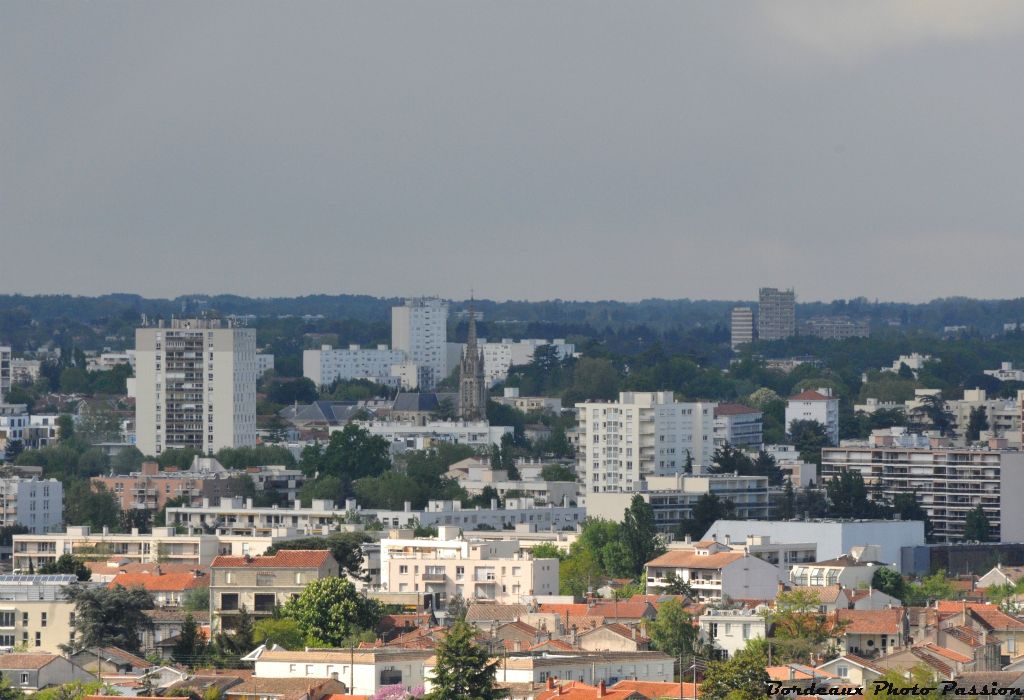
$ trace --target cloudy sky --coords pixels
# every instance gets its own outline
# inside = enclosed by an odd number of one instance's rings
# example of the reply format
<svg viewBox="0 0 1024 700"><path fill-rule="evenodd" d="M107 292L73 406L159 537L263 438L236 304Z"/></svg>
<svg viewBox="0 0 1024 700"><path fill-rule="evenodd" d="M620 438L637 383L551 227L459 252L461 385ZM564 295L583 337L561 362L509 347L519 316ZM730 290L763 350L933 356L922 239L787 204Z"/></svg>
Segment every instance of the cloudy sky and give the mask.
<svg viewBox="0 0 1024 700"><path fill-rule="evenodd" d="M477 295L499 299L754 298L757 286L794 286L801 299L868 298L919 300L942 296L1016 297L1022 294L1020 266L1024 253L1024 95L1024 3L940 0L608 2L561 0L386 2L143 2L7 0L0 28L0 293L135 291L149 296L229 292L263 296L332 293Z"/></svg>

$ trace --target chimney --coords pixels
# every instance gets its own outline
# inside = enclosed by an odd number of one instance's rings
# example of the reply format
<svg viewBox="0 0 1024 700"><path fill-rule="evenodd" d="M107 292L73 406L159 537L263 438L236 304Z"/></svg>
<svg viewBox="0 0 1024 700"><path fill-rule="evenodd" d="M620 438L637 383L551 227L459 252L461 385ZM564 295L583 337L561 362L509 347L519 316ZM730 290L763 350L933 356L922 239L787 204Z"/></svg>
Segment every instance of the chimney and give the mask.
<svg viewBox="0 0 1024 700"><path fill-rule="evenodd" d="M607 693L606 692L606 685L604 680L601 680L598 684L598 688L597 697L605 697Z"/></svg>
<svg viewBox="0 0 1024 700"><path fill-rule="evenodd" d="M547 680L546 681L546 689L549 690L553 690L554 688L554 679L552 676L548 676Z"/></svg>

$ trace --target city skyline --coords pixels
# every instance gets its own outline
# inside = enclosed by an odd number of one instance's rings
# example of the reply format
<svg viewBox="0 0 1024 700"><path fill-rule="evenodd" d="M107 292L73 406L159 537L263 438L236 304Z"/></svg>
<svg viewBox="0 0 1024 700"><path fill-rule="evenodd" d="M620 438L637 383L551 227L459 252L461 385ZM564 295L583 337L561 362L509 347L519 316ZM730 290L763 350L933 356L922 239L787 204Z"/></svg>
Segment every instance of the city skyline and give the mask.
<svg viewBox="0 0 1024 700"><path fill-rule="evenodd" d="M152 297L197 291L265 296L340 293L464 296L473 287L499 299L748 298L756 286L796 287L803 300L864 297L913 301L949 296L1016 297L1016 261L1024 251L1021 204L1014 191L1024 147L1015 133L1024 105L1010 86L1024 61L1024 7L1011 2L788 2L689 5L567 3L355 5L14 3L4 15L0 82L13 106L0 124L0 188L5 267L0 293L135 291Z"/></svg>

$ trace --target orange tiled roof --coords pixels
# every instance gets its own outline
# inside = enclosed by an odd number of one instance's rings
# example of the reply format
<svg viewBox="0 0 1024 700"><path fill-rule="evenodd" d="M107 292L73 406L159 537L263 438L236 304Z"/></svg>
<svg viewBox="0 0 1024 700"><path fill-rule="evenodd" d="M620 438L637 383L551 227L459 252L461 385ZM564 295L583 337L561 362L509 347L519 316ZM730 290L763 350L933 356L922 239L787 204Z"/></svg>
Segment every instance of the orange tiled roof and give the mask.
<svg viewBox="0 0 1024 700"><path fill-rule="evenodd" d="M681 688L679 683L671 682L662 682L635 680L622 680L609 688L614 691L623 690L637 692L649 699L665 699L693 698L699 696L699 683L696 689L696 695L694 684L690 682L684 682Z"/></svg>
<svg viewBox="0 0 1024 700"><path fill-rule="evenodd" d="M843 625L839 631L842 634L898 634L902 628L902 624L905 614L904 609L900 608L873 611L869 610L840 610L836 612L836 618Z"/></svg>
<svg viewBox="0 0 1024 700"><path fill-rule="evenodd" d="M217 556L212 563L210 568L321 568L330 556L329 550L280 550L272 556L245 557L241 556Z"/></svg>
<svg viewBox="0 0 1024 700"><path fill-rule="evenodd" d="M801 401L823 401L836 400L832 397L826 396L814 390L806 390L798 394L790 397L790 400Z"/></svg>
<svg viewBox="0 0 1024 700"><path fill-rule="evenodd" d="M642 602L635 603L626 601L618 601L614 602L606 602L596 604L589 608L586 614L592 616L602 616L606 618L624 618L639 619L651 613L652 609L648 603Z"/></svg>
<svg viewBox="0 0 1024 700"><path fill-rule="evenodd" d="M962 663L970 663L973 659L965 655L950 649L938 645L933 643L926 643L914 648L926 649L931 652L944 657L950 660Z"/></svg>
<svg viewBox="0 0 1024 700"><path fill-rule="evenodd" d="M618 690L606 689L603 695L599 695L600 691L598 687L575 681L568 681L553 689L540 691L535 696L535 700L595 700L600 697L604 700L632 700L643 696L635 691L622 689Z"/></svg>
<svg viewBox="0 0 1024 700"><path fill-rule="evenodd" d="M723 552L705 555L700 555L693 551L681 550L672 550L648 562L647 567L666 567L712 569L720 569L746 556L743 552Z"/></svg>
<svg viewBox="0 0 1024 700"><path fill-rule="evenodd" d="M752 408L741 404L729 403L724 403L715 407L714 412L715 417L721 416L760 413L758 409Z"/></svg>
<svg viewBox="0 0 1024 700"><path fill-rule="evenodd" d="M127 589L134 588L142 588L149 592L170 591L182 591L209 586L209 579L205 577L198 577L191 573L143 573L118 573L108 585L110 589L121 586Z"/></svg>
<svg viewBox="0 0 1024 700"><path fill-rule="evenodd" d="M17 670L40 669L55 660L62 657L46 653L11 653L9 654L0 655L0 669L9 670Z"/></svg>

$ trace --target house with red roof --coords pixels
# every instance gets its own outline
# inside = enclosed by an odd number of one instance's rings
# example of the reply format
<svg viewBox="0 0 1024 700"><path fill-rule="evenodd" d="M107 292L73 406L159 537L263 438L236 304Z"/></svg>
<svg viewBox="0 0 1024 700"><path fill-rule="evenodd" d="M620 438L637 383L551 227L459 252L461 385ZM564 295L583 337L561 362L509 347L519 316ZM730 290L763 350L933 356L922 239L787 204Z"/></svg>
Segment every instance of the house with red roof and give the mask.
<svg viewBox="0 0 1024 700"><path fill-rule="evenodd" d="M623 687L619 689L608 688L602 679L596 686L577 681L561 681L549 677L546 683L546 688L535 695L535 700L647 700L647 697L638 691Z"/></svg>
<svg viewBox="0 0 1024 700"><path fill-rule="evenodd" d="M339 576L339 565L328 550L281 550L270 556L217 556L210 566L211 629L216 632L222 629L233 629L243 607L258 619L271 616L276 608L282 606L294 596L300 595L309 583L322 578Z"/></svg>
<svg viewBox="0 0 1024 700"><path fill-rule="evenodd" d="M905 647L909 639L909 621L904 608L881 610L838 610L833 617L833 636L838 639L844 652L866 658L872 658L893 653Z"/></svg>
<svg viewBox="0 0 1024 700"><path fill-rule="evenodd" d="M170 606L175 607L181 606L188 591L198 588L204 588L209 586L209 577L197 570L193 570L181 572L164 572L158 564L153 572L120 573L108 584L108 588L112 589L120 586L127 589L140 588L150 593L158 607Z"/></svg>
<svg viewBox="0 0 1024 700"><path fill-rule="evenodd" d="M700 602L716 602L725 599L749 599L774 600L778 592L779 585L783 580L783 573L775 566L754 556L730 548L713 540L695 543L689 547L670 550L646 564L646 576L647 590L653 593L664 588L670 575L689 584Z"/></svg>
<svg viewBox="0 0 1024 700"><path fill-rule="evenodd" d="M824 673L835 677L838 682L848 684L855 687L866 687L873 681L884 675L886 670L872 661L854 654L847 653L817 666L815 670L820 673Z"/></svg>
<svg viewBox="0 0 1024 700"><path fill-rule="evenodd" d="M833 396L831 388L820 388L816 390L806 390L788 398L785 414L785 426L788 435L791 426L794 421L815 421L823 425L830 444L834 446L839 443L839 399Z"/></svg>

